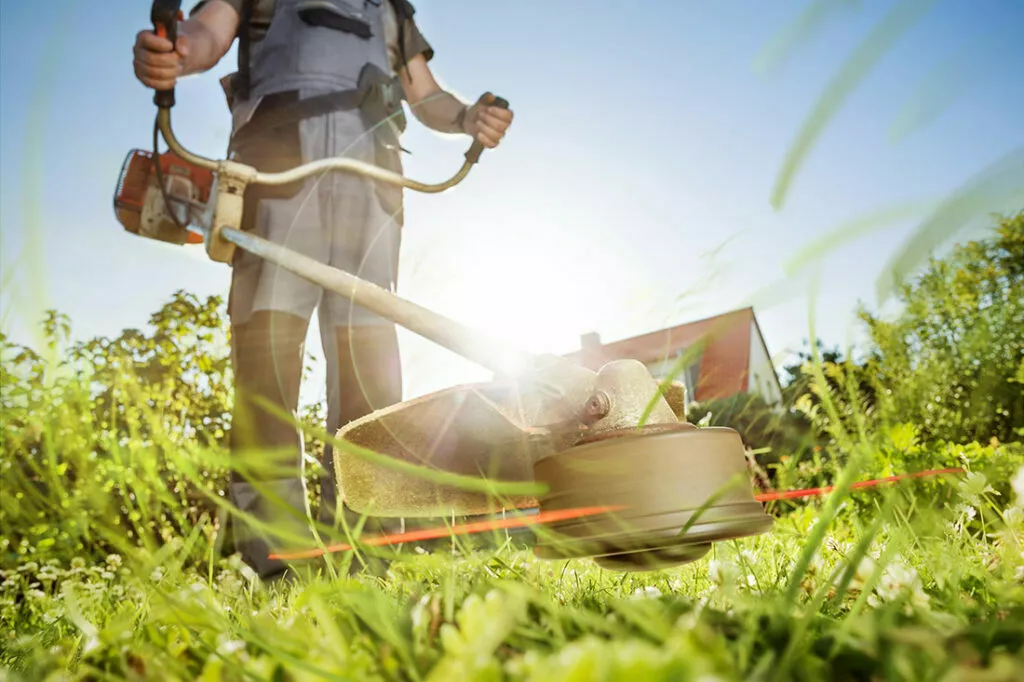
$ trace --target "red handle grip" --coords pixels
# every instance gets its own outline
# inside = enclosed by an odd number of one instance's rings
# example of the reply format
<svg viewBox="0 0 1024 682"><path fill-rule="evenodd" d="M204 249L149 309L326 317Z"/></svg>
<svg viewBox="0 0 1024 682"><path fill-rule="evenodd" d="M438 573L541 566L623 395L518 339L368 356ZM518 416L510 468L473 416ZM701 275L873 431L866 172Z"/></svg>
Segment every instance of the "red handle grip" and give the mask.
<svg viewBox="0 0 1024 682"><path fill-rule="evenodd" d="M181 0L154 0L151 9L151 21L158 36L171 40L172 46L176 43L177 35L177 23L183 19L181 8ZM154 96L154 103L161 108L172 108L175 103L175 94L173 86L170 90L157 91Z"/></svg>

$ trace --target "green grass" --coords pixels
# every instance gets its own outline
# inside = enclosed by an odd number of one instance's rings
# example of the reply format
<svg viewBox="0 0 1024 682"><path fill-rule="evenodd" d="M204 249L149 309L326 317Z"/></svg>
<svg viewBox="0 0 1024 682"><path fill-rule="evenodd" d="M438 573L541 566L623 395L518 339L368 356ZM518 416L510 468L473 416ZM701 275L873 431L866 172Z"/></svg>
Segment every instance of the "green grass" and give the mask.
<svg viewBox="0 0 1024 682"><path fill-rule="evenodd" d="M216 557L216 533L201 522L188 537L174 537L153 553L143 550L108 557L32 560L33 549L3 571L0 631L5 632L0 661L8 671L1 679L400 680L815 680L828 679L1013 680L1024 670L1024 498L1003 499L981 474L857 492L837 507L835 521L826 527L819 503L780 511L772 533L717 545L707 557L690 565L654 573L614 574L587 561L543 562L511 543L494 548L468 546L463 539L427 554L403 547L384 576L315 577L292 584L263 587L236 558ZM937 509L930 501L945 496L955 503ZM13 549L5 537L2 551L10 558ZM808 539L821 531L820 546Z"/></svg>

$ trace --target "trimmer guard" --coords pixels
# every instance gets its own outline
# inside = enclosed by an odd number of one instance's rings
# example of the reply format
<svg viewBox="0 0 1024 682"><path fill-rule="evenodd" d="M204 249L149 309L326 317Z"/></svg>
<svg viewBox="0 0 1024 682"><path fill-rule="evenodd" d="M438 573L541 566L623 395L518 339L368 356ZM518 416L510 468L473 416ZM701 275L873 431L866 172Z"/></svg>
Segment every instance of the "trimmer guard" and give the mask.
<svg viewBox="0 0 1024 682"><path fill-rule="evenodd" d="M367 455L354 449L335 448L334 463L339 494L353 511L374 516L412 518L480 515L515 509L536 508L540 501L534 496L498 496L439 483L381 462L382 459L426 467L433 471L469 476L501 483L536 483L534 463L566 448L576 432L564 433L533 425L544 421L546 402L536 394L523 394L520 385L509 382L491 382L460 385L380 409L341 428L336 438L371 452ZM679 418L685 417L685 388L675 381L664 390L666 401Z"/></svg>
<svg viewBox="0 0 1024 682"><path fill-rule="evenodd" d="M507 509L537 507L538 501L533 496L501 497L484 492L471 491L437 482L380 463L380 458L429 468L433 471L476 477L498 482L534 483L533 463L553 449L553 440L548 430L529 426L527 406L514 385L499 383L463 384L390 406L348 424L338 432L338 439L373 452L369 457L352 449L336 448L334 457L340 495L355 512L384 517L424 517L467 516L492 513Z"/></svg>

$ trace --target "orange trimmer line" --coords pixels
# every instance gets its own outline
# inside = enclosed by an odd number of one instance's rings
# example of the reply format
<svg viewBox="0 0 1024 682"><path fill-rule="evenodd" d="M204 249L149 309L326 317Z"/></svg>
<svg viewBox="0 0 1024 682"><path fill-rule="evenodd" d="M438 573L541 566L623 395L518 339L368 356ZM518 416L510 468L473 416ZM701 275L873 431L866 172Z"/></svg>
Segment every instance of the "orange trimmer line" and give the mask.
<svg viewBox="0 0 1024 682"><path fill-rule="evenodd" d="M360 540L360 544L368 546L393 545L425 540L540 524L624 510L623 506L604 506L548 511L529 516L519 516L511 518L472 522L457 525L416 530L397 534L384 534ZM946 468L893 476L854 483L851 489L862 489L905 479L925 477L945 474L964 473L964 468ZM763 502L822 495L834 491L835 485L797 490L769 492L755 495L756 501ZM290 553L277 553L269 555L269 559L290 560L313 558L329 553L352 550L353 546L346 544L336 544L323 549L319 548Z"/></svg>
<svg viewBox="0 0 1024 682"><path fill-rule="evenodd" d="M858 482L851 485L851 489L859 489L910 478L915 478L954 473L962 473L966 470L960 468L946 468L948 469L933 470L893 476L884 478ZM755 499L760 502L788 499L825 494L834 490L836 486L827 486L825 487L804 489L800 490L771 492L755 495Z"/></svg>
<svg viewBox="0 0 1024 682"><path fill-rule="evenodd" d="M602 506L541 512L535 515L473 522L442 527L423 529L396 534L384 534L360 540L360 544L370 546L389 544L400 544L431 539L437 539L451 535L461 535L565 520L587 516L619 511L625 508L621 506ZM329 545L325 550L320 548L285 554L271 554L268 558L286 560L311 558L334 552L351 550L353 546L346 544Z"/></svg>

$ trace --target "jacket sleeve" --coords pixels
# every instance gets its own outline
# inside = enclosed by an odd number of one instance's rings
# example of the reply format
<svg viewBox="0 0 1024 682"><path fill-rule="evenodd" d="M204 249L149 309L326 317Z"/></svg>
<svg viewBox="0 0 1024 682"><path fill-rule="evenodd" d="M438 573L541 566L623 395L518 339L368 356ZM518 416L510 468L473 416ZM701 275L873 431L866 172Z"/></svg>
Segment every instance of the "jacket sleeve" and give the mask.
<svg viewBox="0 0 1024 682"><path fill-rule="evenodd" d="M399 26L400 51L407 61L418 55L423 55L426 61L430 61L434 55L434 51L432 47L423 35L418 26L414 17L416 11L410 0L390 0L395 11Z"/></svg>
<svg viewBox="0 0 1024 682"><path fill-rule="evenodd" d="M411 19L407 19L403 28L404 40L404 48L407 59L411 59L416 56L422 54L426 61L430 61L434 55L434 51L432 47L423 35L415 21Z"/></svg>

